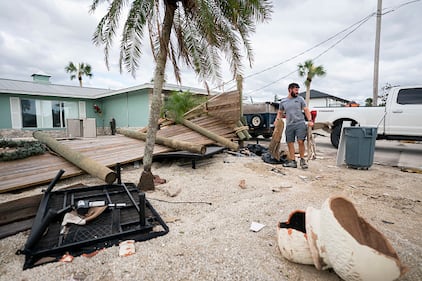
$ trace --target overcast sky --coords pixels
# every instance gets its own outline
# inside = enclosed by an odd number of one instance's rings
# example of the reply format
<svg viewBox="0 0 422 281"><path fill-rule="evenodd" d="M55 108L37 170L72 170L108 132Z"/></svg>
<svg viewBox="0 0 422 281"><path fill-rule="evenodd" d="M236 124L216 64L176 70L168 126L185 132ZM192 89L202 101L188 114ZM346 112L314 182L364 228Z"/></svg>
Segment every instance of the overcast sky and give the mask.
<svg viewBox="0 0 422 281"><path fill-rule="evenodd" d="M311 88L339 97L364 103L365 98L372 97L377 0L329 0L309 1L278 0L273 2L274 12L270 21L259 25L252 41L254 52L254 63L251 69L245 60L244 78L244 95L255 102L264 101L273 101L276 94L279 98L286 95L288 84L293 81L298 82L304 91L303 79L297 75L297 65L308 59L314 59L315 64L324 66L327 73L325 77L315 77ZM153 79L154 63L150 55L149 43L145 42L144 54L136 78L125 72L120 75L118 63L118 44L115 45L110 57L111 67L108 71L106 67L102 48L94 46L91 40L95 28L107 7L105 4L94 14L87 12L92 1L82 0L20 0L16 1L0 1L0 78L31 81L32 73L43 73L51 75L51 83L66 85L79 85L77 80L70 81L70 75L65 72L64 67L71 61L75 63L84 62L92 66L93 79L83 78L84 86L101 88L120 89L149 82ZM422 84L422 0L383 0L383 8L379 73L379 89L388 83L392 85L409 85ZM202 82L197 80L192 71L184 69L182 75L183 86L192 87L203 87ZM168 83L176 83L171 69L167 69L167 79ZM224 79L227 83L233 77L226 68ZM223 89L229 89L235 84L229 83ZM339 34L324 44L318 45L337 34ZM369 16L368 21L362 21Z"/></svg>

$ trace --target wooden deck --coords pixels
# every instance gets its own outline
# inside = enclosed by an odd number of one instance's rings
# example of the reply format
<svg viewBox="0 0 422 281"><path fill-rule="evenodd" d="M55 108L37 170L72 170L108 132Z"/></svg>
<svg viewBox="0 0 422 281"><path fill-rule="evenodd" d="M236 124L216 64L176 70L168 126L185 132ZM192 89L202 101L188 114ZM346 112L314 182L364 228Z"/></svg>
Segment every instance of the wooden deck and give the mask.
<svg viewBox="0 0 422 281"><path fill-rule="evenodd" d="M52 153L45 153L45 154L15 161L5 162L0 162L0 193L8 192L42 184L49 183L55 176L60 169L66 170L61 178L67 178L79 175L85 172L63 158ZM120 135L112 136L99 136L96 138L86 138L67 140L61 140L60 142L90 158L108 167L113 167L118 163L124 164L142 160L145 146L145 142ZM208 145L215 144L215 142L181 125L175 125L164 128L157 133L158 136L167 137L203 145ZM196 124L217 134L232 140L236 139L233 129L217 119L208 116L192 120ZM160 153L173 151L173 149L164 146L156 145L154 149L154 155Z"/></svg>

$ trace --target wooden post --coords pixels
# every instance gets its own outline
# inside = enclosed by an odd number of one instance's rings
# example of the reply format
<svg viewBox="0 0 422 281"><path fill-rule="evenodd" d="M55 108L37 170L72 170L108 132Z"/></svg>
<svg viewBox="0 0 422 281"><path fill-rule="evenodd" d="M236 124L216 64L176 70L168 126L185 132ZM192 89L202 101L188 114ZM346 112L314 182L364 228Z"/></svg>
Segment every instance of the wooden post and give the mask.
<svg viewBox="0 0 422 281"><path fill-rule="evenodd" d="M272 157L278 160L280 160L280 149L281 143L280 143L282 136L284 128L284 123L282 119L275 121L275 127L272 136L270 144L268 149Z"/></svg>
<svg viewBox="0 0 422 281"><path fill-rule="evenodd" d="M199 145L183 141L168 138L156 136L156 138L155 143L169 147L178 150L185 150L193 153L204 154L205 154L207 148L203 145ZM121 128L117 128L117 133L124 135L131 138L139 139L145 141L146 139L147 134L131 130L123 129Z"/></svg>
<svg viewBox="0 0 422 281"><path fill-rule="evenodd" d="M242 122L243 120L243 78L241 75L237 75L236 77L237 83L237 89L239 93L239 113L240 111L239 121ZM242 141L246 138L245 134L242 133L244 132L239 132L242 134L238 134L238 135L240 139L239 143L242 148L244 145L244 141Z"/></svg>
<svg viewBox="0 0 422 281"><path fill-rule="evenodd" d="M232 150L236 151L239 149L239 145L229 140L201 127L197 125L192 122L185 119L182 119L182 124L199 133L219 143Z"/></svg>
<svg viewBox="0 0 422 281"><path fill-rule="evenodd" d="M240 113L239 120L242 120L243 116L243 77L241 75L237 75L236 79L237 81L237 89L239 92L239 99Z"/></svg>
<svg viewBox="0 0 422 281"><path fill-rule="evenodd" d="M77 151L72 149L61 143L56 140L48 135L40 131L34 131L33 136L41 142L46 144L52 150L57 153L68 161L72 163L89 174L97 177L109 184L111 184L115 181L116 177L116 173L107 167L88 157L82 154Z"/></svg>

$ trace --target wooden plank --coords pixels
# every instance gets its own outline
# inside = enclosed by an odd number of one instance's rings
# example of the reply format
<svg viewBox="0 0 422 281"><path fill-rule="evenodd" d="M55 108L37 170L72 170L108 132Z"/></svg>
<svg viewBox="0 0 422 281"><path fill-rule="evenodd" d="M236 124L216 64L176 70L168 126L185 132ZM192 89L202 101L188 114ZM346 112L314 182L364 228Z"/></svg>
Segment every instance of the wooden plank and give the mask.
<svg viewBox="0 0 422 281"><path fill-rule="evenodd" d="M38 194L38 195L27 197L22 198L4 203L0 204L0 226L11 223L17 221L26 219L34 217L37 211L40 201L42 197L42 194Z"/></svg>
<svg viewBox="0 0 422 281"><path fill-rule="evenodd" d="M38 194L36 195L30 196L18 199L0 204L0 239L4 238L29 229L32 227L33 221L37 213L43 194ZM74 184L63 189L79 188L84 187L84 184Z"/></svg>
<svg viewBox="0 0 422 281"><path fill-rule="evenodd" d="M20 189L47 183L53 179L59 169L63 169L66 171L62 178L63 179L83 174L83 171L59 156L48 153L43 155L35 156L25 159L7 162L0 162L0 193L7 192ZM99 136L93 140L92 138L86 139L60 140L60 142L81 153L108 167L112 167L119 163L124 164L142 160L145 146L145 142L125 137L121 135L114 135L112 136ZM166 127L158 131L157 135L185 141L203 145L210 145L216 142L179 124ZM210 116L201 116L192 120L192 122L199 125L216 134L231 140L237 139L234 133L234 127L229 127L217 118ZM154 149L154 154L173 151L173 150L163 146L156 145Z"/></svg>
<svg viewBox="0 0 422 281"><path fill-rule="evenodd" d="M32 218L21 221L14 222L9 224L0 226L0 239L2 239L16 234L20 232L25 231L31 228L34 220L36 218Z"/></svg>

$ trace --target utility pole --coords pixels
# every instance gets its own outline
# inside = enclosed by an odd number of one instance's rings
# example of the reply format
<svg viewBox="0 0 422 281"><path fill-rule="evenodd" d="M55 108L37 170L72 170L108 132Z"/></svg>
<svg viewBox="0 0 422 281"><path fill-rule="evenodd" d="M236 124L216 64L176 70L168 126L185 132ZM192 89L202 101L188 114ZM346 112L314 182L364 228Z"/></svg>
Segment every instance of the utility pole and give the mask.
<svg viewBox="0 0 422 281"><path fill-rule="evenodd" d="M374 67L373 88L373 106L377 106L378 104L378 87L379 67L379 63L380 41L381 25L382 7L382 0L378 0L377 9L376 30L375 48L374 61Z"/></svg>

